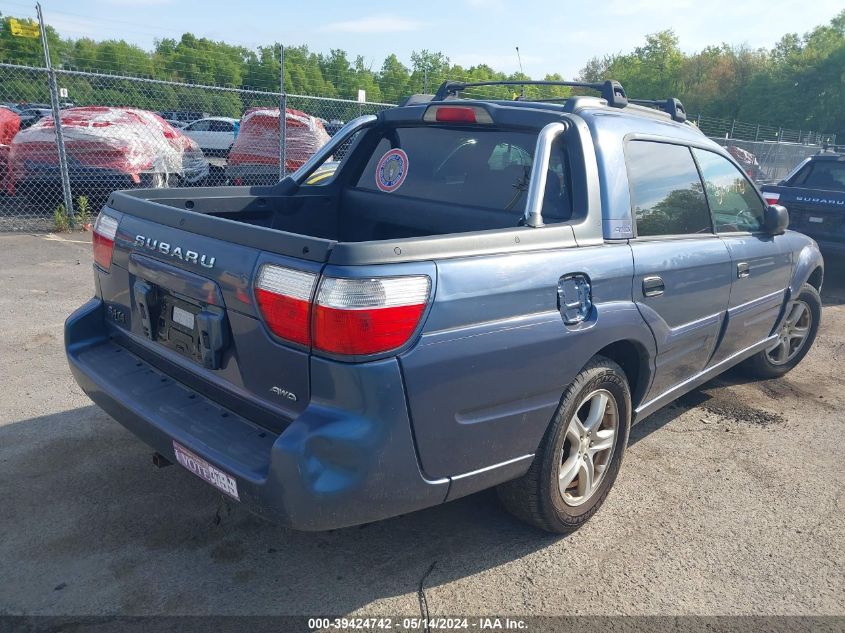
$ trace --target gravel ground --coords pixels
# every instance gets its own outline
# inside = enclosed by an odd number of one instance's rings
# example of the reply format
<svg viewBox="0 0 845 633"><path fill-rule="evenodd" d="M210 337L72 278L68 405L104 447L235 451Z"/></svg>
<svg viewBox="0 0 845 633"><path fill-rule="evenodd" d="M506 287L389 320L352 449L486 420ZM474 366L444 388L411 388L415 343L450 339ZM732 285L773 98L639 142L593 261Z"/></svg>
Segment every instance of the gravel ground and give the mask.
<svg viewBox="0 0 845 633"><path fill-rule="evenodd" d="M93 294L88 236L2 235L0 241L0 506L3 514L0 549L0 614L82 615L87 614L420 614L419 587L423 579L430 614L703 614L845 614L845 471L841 456L845 330L845 267L828 262L823 327L812 352L796 370L778 381L750 382L730 372L634 427L622 472L605 506L583 529L568 537L550 537L523 525L500 510L494 493L485 492L443 506L370 525L324 533L296 533L258 520L178 467L157 470L150 463L151 450L90 403L71 378L61 346L64 317Z"/></svg>

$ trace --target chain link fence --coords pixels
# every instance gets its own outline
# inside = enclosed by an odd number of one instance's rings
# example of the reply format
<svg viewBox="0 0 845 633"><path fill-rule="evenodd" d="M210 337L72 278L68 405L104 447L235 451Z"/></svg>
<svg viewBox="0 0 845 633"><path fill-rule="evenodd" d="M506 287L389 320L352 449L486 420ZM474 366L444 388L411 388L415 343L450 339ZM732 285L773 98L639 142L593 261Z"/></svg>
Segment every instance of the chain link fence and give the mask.
<svg viewBox="0 0 845 633"><path fill-rule="evenodd" d="M734 139L711 138L727 149L732 155L745 169L749 176L758 183L773 183L783 179L800 163L808 157L821 151L822 146L791 143L767 142L759 142Z"/></svg>
<svg viewBox="0 0 845 633"><path fill-rule="evenodd" d="M50 100L49 69L0 63L0 103L8 106L0 109L0 231L63 230L69 226L89 223L111 191L119 189L186 186L272 184L300 166L347 121L362 114L376 113L392 105L201 85L69 70L55 70L66 163L70 182L72 209L66 209L60 168L61 164ZM285 103L285 133L282 147L280 107Z"/></svg>
<svg viewBox="0 0 845 633"><path fill-rule="evenodd" d="M49 68L0 63L0 103L9 107L0 107L0 231L32 231L57 230L90 222L109 193L116 189L186 186L272 184L301 165L347 121L359 115L375 113L393 105L185 83L63 69L55 71L71 203L68 210L62 182L61 163L51 105ZM782 179L795 165L821 148L816 144L832 140L817 133L701 117L693 119L705 134L728 149L756 181ZM285 135L280 135L281 104L285 104Z"/></svg>

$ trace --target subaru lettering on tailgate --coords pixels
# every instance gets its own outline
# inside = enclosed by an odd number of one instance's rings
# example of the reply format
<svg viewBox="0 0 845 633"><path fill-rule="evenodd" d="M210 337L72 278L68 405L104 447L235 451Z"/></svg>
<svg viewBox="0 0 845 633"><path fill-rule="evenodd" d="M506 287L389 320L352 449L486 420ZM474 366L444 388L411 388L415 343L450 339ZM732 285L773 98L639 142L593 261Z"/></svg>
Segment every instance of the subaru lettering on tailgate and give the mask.
<svg viewBox="0 0 845 633"><path fill-rule="evenodd" d="M196 264L210 269L214 267L216 258L185 249L179 246L174 246L168 243L146 237L142 235L135 235L134 246L141 247L191 263Z"/></svg>

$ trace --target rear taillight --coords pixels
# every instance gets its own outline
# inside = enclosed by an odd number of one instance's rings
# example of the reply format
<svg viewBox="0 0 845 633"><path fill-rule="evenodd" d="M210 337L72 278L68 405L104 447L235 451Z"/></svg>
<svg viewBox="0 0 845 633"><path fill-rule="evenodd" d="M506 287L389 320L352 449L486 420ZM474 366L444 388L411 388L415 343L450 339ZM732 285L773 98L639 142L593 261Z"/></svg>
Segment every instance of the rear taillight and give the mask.
<svg viewBox="0 0 845 633"><path fill-rule="evenodd" d="M314 322L314 346L319 350L337 354L352 355L367 355L395 349L405 344L416 329L428 301L430 282L427 276L398 277L367 279L347 279L323 278L317 297Z"/></svg>
<svg viewBox="0 0 845 633"><path fill-rule="evenodd" d="M118 226L118 220L111 216L101 212L98 216L94 224L92 240L93 244L93 253L96 264L107 271L110 269L115 238Z"/></svg>
<svg viewBox="0 0 845 633"><path fill-rule="evenodd" d="M393 350L403 346L416 331L429 299L430 279L426 276L413 276L355 279L324 277L314 299L312 299L318 275L274 265L263 265L255 282L255 295L261 314L270 330L278 337L332 354L343 355L369 355Z"/></svg>
<svg viewBox="0 0 845 633"><path fill-rule="evenodd" d="M773 205L778 203L780 195L779 193L767 192L763 192L763 196L765 201L768 205Z"/></svg>
<svg viewBox="0 0 845 633"><path fill-rule="evenodd" d="M317 278L317 274L271 265L265 265L260 269L255 285L255 291L257 303L267 325L273 333L281 338L304 345L311 345L310 328L311 300Z"/></svg>

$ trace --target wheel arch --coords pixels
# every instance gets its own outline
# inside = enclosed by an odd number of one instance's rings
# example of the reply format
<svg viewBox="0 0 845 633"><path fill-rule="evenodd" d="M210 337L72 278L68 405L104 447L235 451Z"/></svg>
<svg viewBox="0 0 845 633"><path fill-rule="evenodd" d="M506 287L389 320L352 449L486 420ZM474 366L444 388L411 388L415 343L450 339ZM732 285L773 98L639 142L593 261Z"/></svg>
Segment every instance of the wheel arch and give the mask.
<svg viewBox="0 0 845 633"><path fill-rule="evenodd" d="M640 342L633 339L621 339L607 345L596 352L595 356L601 356L611 359L621 367L627 378L631 392L632 404L632 410L636 408L644 397L651 382L652 375L648 351Z"/></svg>
<svg viewBox="0 0 845 633"><path fill-rule="evenodd" d="M824 275L823 267L820 265L818 265L809 276L806 283L812 285L816 290L820 292L822 286Z"/></svg>
<svg viewBox="0 0 845 633"><path fill-rule="evenodd" d="M790 287L790 295L795 296L800 292L801 286L805 283L809 283L815 287L817 291L821 292L824 274L824 263L822 255L817 246L813 244L808 244L802 248L798 254L792 276Z"/></svg>

